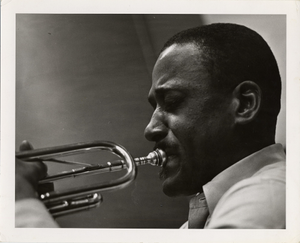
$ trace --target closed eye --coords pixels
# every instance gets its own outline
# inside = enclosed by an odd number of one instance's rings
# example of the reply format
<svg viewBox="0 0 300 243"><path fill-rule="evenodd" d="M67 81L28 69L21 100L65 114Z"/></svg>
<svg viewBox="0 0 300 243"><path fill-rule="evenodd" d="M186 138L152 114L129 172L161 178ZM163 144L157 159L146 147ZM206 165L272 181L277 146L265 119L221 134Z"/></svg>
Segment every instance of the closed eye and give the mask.
<svg viewBox="0 0 300 243"><path fill-rule="evenodd" d="M180 103L180 99L176 98L178 97L173 97L167 96L164 100L164 107L166 111L167 109L167 111L175 109Z"/></svg>
<svg viewBox="0 0 300 243"><path fill-rule="evenodd" d="M160 107L167 112L174 111L183 103L186 97L186 92L176 89L160 88L156 88L155 92L151 92L148 97L148 100L151 105L155 110L158 105Z"/></svg>
<svg viewBox="0 0 300 243"><path fill-rule="evenodd" d="M185 95L183 93L175 91L170 91L172 92L167 92L163 99L162 106L164 109L164 110L168 112L175 111L180 108L181 104L183 103L185 99Z"/></svg>

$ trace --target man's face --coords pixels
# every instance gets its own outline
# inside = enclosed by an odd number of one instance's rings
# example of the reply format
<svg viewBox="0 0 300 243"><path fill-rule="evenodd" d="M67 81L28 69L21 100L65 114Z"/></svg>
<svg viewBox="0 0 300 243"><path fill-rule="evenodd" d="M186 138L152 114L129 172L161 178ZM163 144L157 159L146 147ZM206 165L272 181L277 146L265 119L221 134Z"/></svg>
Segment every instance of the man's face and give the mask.
<svg viewBox="0 0 300 243"><path fill-rule="evenodd" d="M185 195L190 195L202 191L202 186L223 169L220 159L228 148L226 142L229 138L232 125L232 119L228 108L230 101L228 97L212 88L210 84L210 77L201 63L201 52L192 44L186 44L182 45L173 45L168 48L161 54L156 63L153 72L152 86L149 93L149 101L154 109L152 117L148 125L145 130L145 135L147 139L156 143L155 147L163 149L167 155L167 162L163 167L161 174L163 182L163 189L164 193L170 196Z"/></svg>

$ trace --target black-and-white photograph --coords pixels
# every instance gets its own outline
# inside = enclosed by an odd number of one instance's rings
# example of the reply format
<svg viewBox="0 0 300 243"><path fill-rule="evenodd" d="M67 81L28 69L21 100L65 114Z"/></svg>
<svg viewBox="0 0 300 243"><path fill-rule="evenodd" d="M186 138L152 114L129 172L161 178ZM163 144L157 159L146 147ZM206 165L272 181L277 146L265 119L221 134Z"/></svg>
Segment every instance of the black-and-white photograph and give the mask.
<svg viewBox="0 0 300 243"><path fill-rule="evenodd" d="M133 157L145 156L153 150L158 150L158 166L145 165L133 167L137 175L124 174L133 182L124 181L128 186L122 190L110 192L110 187L116 187L115 176L106 176L107 186L102 178L103 166L113 173L115 165L111 159L106 161L97 151L96 156L70 160L86 164L76 164L74 173L67 173L67 168L63 167L62 181L68 188L56 188L55 181L47 180L46 186L54 182L54 186L39 195L51 212L59 218L51 223L46 220L33 218L33 226L24 211L26 206L22 205L20 215L17 207L16 227L38 227L47 226L112 228L179 228L187 221L183 228L285 228L285 123L285 96L281 91L281 83L285 83L285 63L286 23L284 15L240 16L125 14L16 14L16 147L21 145L21 150L36 148L48 148L40 155L53 160L56 149L60 158L65 151L69 157L74 145L74 153L106 149L106 143L102 145L101 140L110 141L117 144L107 144L107 149L119 154L117 145L122 145ZM30 170L28 163L20 163L20 192L24 192L22 174ZM77 213L75 209L96 204L103 197L103 202L99 208ZM47 173L43 166L35 170L30 178L43 179ZM50 175L60 167L55 161L48 165ZM281 106L283 116L276 133L276 125ZM98 184L108 191L96 196ZM277 58L270 47L261 35L266 36L276 53ZM204 220L200 219L204 204L207 208ZM35 160L26 150L25 159ZM37 218L44 214L44 210L36 212ZM124 170L130 166L124 159ZM69 211L73 212L67 216L61 216ZM241 24L237 22L248 22L248 26ZM32 207L33 203L30 199L28 207ZM124 173L118 172L122 179Z"/></svg>
<svg viewBox="0 0 300 243"><path fill-rule="evenodd" d="M51 229L56 228L67 229L177 230L194 235L204 234L206 229L259 229L284 231L288 229L287 188L286 180L290 162L286 162L291 144L287 139L288 66L287 62L288 22L286 14L210 14L200 13L80 13L28 12L15 14L15 60L14 137L15 155L14 180L14 213L13 226L16 230Z"/></svg>

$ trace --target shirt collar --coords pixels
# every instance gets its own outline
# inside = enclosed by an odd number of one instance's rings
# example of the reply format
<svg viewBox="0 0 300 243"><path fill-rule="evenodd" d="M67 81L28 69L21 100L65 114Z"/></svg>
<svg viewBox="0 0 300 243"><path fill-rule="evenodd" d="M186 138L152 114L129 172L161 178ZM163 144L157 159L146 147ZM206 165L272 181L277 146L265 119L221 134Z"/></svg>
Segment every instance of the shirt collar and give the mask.
<svg viewBox="0 0 300 243"><path fill-rule="evenodd" d="M285 160L285 153L281 144L274 144L254 153L243 159L234 164L223 171L215 177L209 182L203 186L203 191L205 195L207 202L210 214L213 212L218 202L225 192L232 186L238 182L242 180L250 177L263 167L269 164L275 163L281 161Z"/></svg>

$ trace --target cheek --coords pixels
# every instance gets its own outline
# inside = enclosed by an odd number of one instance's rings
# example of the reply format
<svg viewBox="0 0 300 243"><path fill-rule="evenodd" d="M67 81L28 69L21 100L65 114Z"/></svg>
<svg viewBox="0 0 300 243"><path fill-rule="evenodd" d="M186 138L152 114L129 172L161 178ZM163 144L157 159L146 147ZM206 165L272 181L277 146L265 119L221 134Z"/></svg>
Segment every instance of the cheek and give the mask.
<svg viewBox="0 0 300 243"><path fill-rule="evenodd" d="M182 115L180 116L174 116L169 119L169 127L174 136L178 139L180 143L183 143L192 140L195 135L199 133L199 129L202 125L199 119L195 117Z"/></svg>
<svg viewBox="0 0 300 243"><path fill-rule="evenodd" d="M189 113L184 116L184 112L181 116L173 117L170 120L170 126L171 136L179 146L185 161L195 160L195 157L199 156L200 149L202 145L200 145L204 142L203 139L205 136L205 132L207 129L204 125L203 119L199 116L192 115Z"/></svg>
<svg viewBox="0 0 300 243"><path fill-rule="evenodd" d="M191 109L184 115L171 119L172 126L170 129L179 146L182 151L184 166L192 169L199 166L204 166L209 157L213 156L215 150L218 143L218 138L223 136L221 135L223 127L221 119L217 119L218 113L211 113L209 114L201 112L196 113Z"/></svg>

